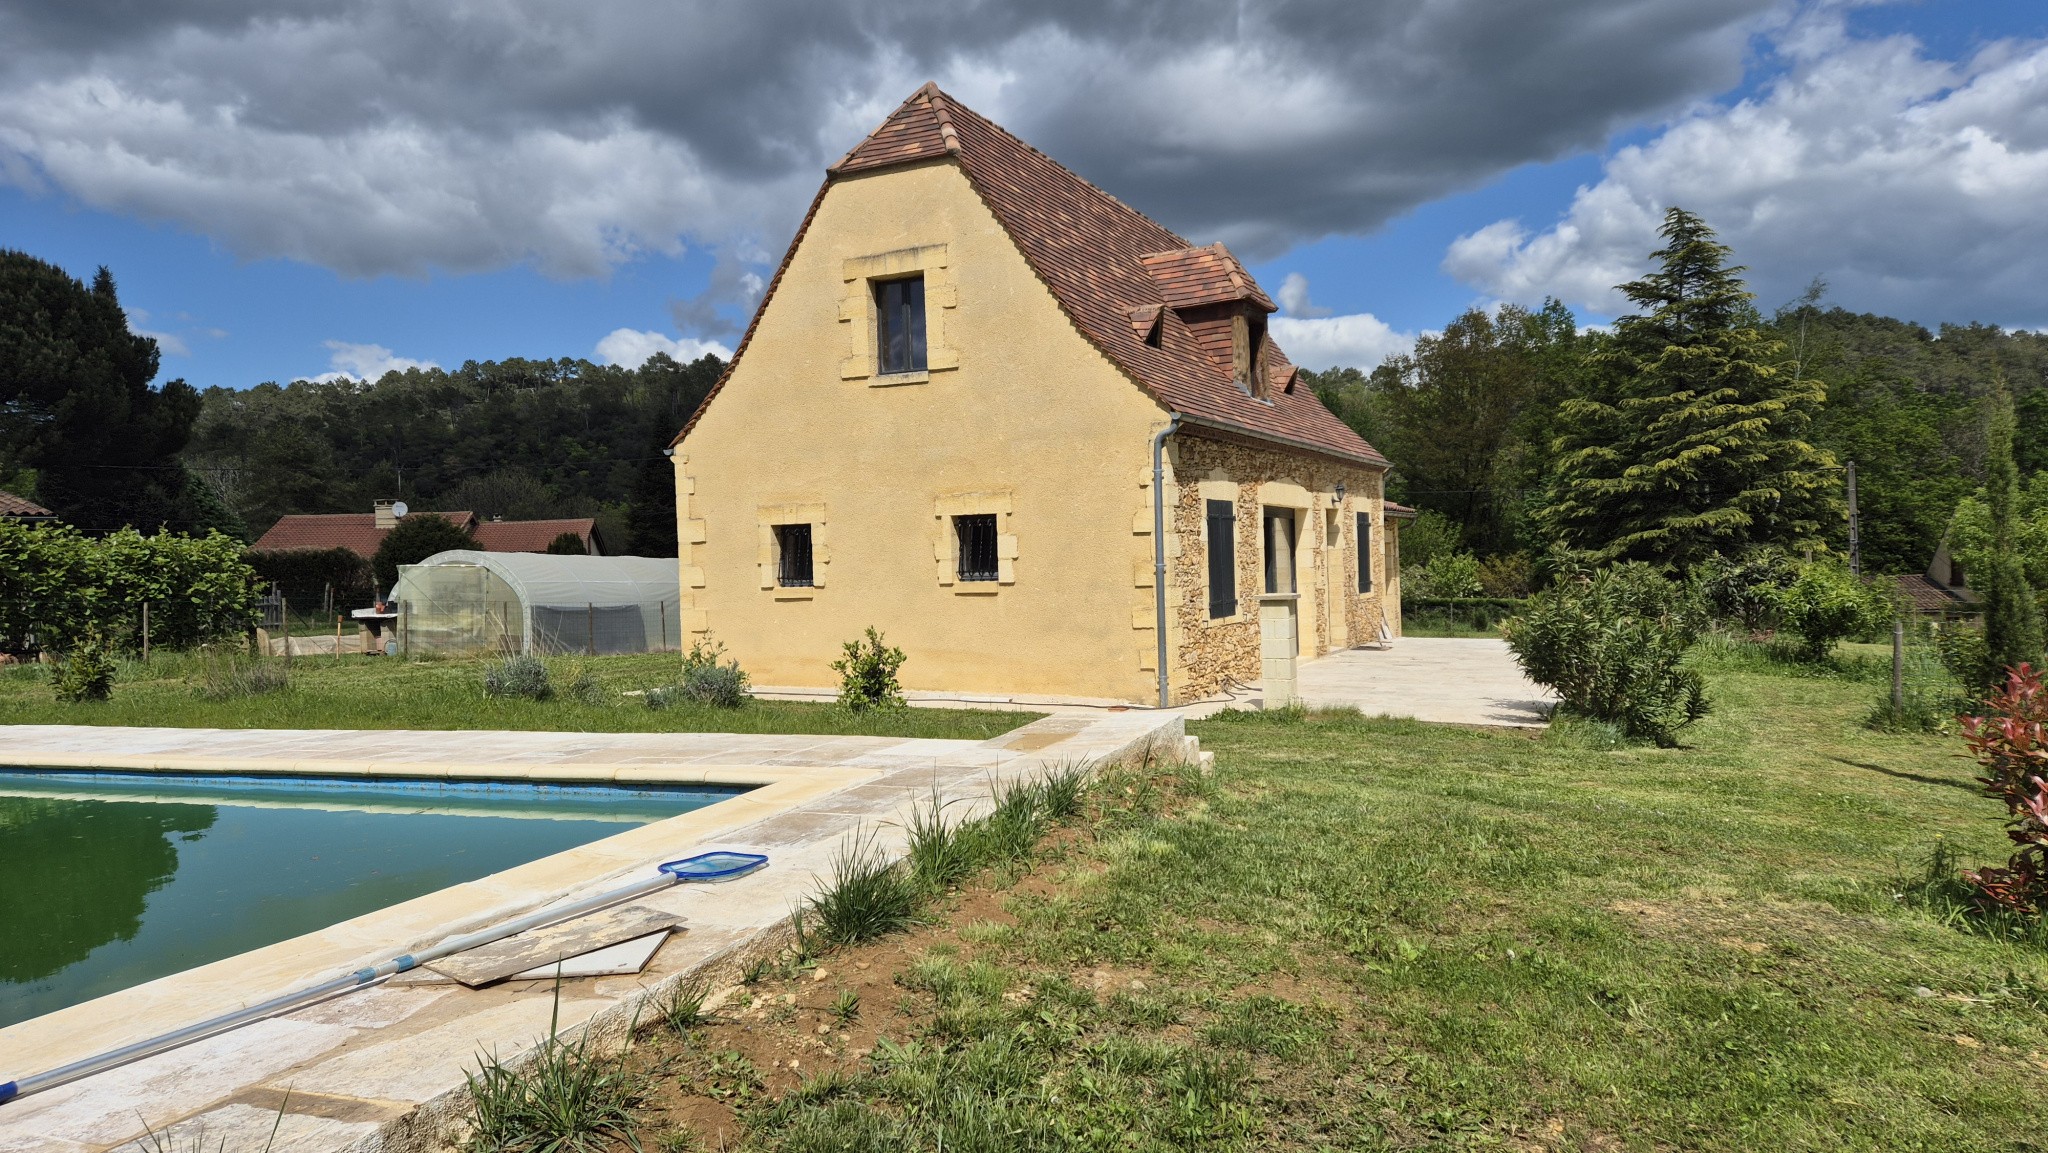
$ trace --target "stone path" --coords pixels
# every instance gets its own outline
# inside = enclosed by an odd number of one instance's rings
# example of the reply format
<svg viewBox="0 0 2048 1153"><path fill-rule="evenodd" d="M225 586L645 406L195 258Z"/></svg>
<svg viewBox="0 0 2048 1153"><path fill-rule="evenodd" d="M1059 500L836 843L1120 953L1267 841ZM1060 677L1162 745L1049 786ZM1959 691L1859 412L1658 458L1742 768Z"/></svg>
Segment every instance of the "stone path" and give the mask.
<svg viewBox="0 0 2048 1153"><path fill-rule="evenodd" d="M1514 727L1544 726L1556 695L1527 679L1502 640L1402 637L1386 648L1353 648L1301 664L1298 670L1298 692L1311 706L1354 706L1367 715L1391 715L1443 723Z"/></svg>
<svg viewBox="0 0 2048 1153"><path fill-rule="evenodd" d="M516 916L652 875L654 863L718 847L767 853L770 866L726 885L676 885L634 902L683 916L688 923L638 975L566 980L559 1009L563 1032L621 1030L671 986L700 973L730 986L746 958L780 948L790 910L811 895L849 837L871 837L886 853L901 853L903 822L913 804L934 794L961 801L948 814L961 820L985 809L991 782L1036 774L1049 766L1157 755L1183 760L1201 756L1174 712L1053 715L987 742L771 735L272 731L26 726L0 727L0 761L14 765L132 770L523 777L538 780L728 781L761 785L742 796L257 950L0 1030L0 1081L54 1068ZM473 990L410 974L0 1106L0 1153L101 1153L134 1143L147 1125L184 1149L203 1131L206 1147L262 1148L283 1109L273 1153L411 1153L437 1147L480 1051L512 1059L544 1035L555 1007L552 982L519 981Z"/></svg>

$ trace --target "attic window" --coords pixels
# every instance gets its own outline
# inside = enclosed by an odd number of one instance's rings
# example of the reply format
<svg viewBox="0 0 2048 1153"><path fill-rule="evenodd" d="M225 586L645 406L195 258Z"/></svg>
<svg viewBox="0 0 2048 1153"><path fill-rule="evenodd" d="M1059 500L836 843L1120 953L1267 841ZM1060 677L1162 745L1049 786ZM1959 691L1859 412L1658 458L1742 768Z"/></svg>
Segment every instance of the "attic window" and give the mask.
<svg viewBox="0 0 2048 1153"><path fill-rule="evenodd" d="M927 371L927 356L924 276L920 275L876 282L874 288L877 317L877 357L878 373L884 375Z"/></svg>

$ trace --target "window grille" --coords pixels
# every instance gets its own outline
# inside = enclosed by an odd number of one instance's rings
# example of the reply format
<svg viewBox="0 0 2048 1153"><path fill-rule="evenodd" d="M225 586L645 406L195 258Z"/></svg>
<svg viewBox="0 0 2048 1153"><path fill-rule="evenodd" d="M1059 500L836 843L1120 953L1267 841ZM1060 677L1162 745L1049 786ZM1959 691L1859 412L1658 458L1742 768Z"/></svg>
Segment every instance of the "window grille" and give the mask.
<svg viewBox="0 0 2048 1153"><path fill-rule="evenodd" d="M924 279L921 275L907 278L876 282L874 289L877 308L878 372L883 375L926 371L927 365Z"/></svg>
<svg viewBox="0 0 2048 1153"><path fill-rule="evenodd" d="M1207 500L1206 505L1208 582L1209 586L1209 616L1213 619L1232 617L1237 611L1235 580L1235 503L1228 500Z"/></svg>
<svg viewBox="0 0 2048 1153"><path fill-rule="evenodd" d="M975 514L954 517L958 541L959 561L958 577L962 582L993 581L999 580L999 562L997 552L997 518L995 514Z"/></svg>
<svg viewBox="0 0 2048 1153"><path fill-rule="evenodd" d="M1373 538L1369 513L1361 512L1356 514L1356 538L1358 553L1358 592L1363 593L1373 592L1372 572Z"/></svg>
<svg viewBox="0 0 2048 1153"><path fill-rule="evenodd" d="M812 524L804 523L776 525L775 532L778 548L778 584L782 587L812 587L814 582L812 535Z"/></svg>

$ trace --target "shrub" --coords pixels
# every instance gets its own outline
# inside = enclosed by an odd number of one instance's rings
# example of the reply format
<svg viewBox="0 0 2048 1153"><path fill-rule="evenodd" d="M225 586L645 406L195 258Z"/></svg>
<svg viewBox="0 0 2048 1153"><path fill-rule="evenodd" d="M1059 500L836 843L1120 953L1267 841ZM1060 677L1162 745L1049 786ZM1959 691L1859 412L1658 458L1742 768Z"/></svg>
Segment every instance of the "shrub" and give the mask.
<svg viewBox="0 0 2048 1153"><path fill-rule="evenodd" d="M1838 641L1866 632L1891 617L1890 606L1874 590L1849 572L1845 565L1831 561L1813 561L1800 566L1793 581L1775 592L1778 616L1784 627L1802 639L1802 656L1811 661L1825 660Z"/></svg>
<svg viewBox="0 0 2048 1153"><path fill-rule="evenodd" d="M528 655L518 655L505 658L487 669L484 678L484 690L486 697L497 699L525 699L539 701L551 699L555 694L546 664L539 658Z"/></svg>
<svg viewBox="0 0 2048 1153"><path fill-rule="evenodd" d="M1527 597L1535 589L1536 575L1533 560L1527 552L1516 552L1491 557L1480 563L1477 578L1485 596L1494 598L1515 599Z"/></svg>
<svg viewBox="0 0 2048 1153"><path fill-rule="evenodd" d="M1757 548L1732 561L1716 553L1694 568L1692 578L1704 600L1706 609L1716 620L1737 626L1751 634L1762 633L1777 626L1780 591L1793 583L1796 573L1790 558L1778 548Z"/></svg>
<svg viewBox="0 0 2048 1153"><path fill-rule="evenodd" d="M1958 622L1944 622L1936 627L1935 641L1941 664L1973 699L1980 698L1986 685L1995 683L1999 670L1994 667L1983 629Z"/></svg>
<svg viewBox="0 0 2048 1153"><path fill-rule="evenodd" d="M898 676L899 670L907 659L902 650L884 645L884 636L871 626L865 630L865 639L843 643L843 659L832 662L830 667L841 675L842 681L838 702L840 706L854 712L899 710L906 706Z"/></svg>
<svg viewBox="0 0 2048 1153"><path fill-rule="evenodd" d="M1476 597L1482 595L1479 560L1470 553L1446 551L1437 553L1426 564L1405 566L1402 577L1403 599L1418 598L1442 599Z"/></svg>
<svg viewBox="0 0 2048 1153"><path fill-rule="evenodd" d="M52 686L59 701L76 704L91 701L104 701L110 698L116 675L116 666L109 646L95 633L87 633L51 671Z"/></svg>
<svg viewBox="0 0 2048 1153"><path fill-rule="evenodd" d="M559 534L550 541L543 551L548 554L557 555L588 555L588 549L581 534L571 531L566 531Z"/></svg>
<svg viewBox="0 0 2048 1153"><path fill-rule="evenodd" d="M1564 710L1578 717L1615 724L1630 738L1671 745L1678 729L1706 715L1709 707L1700 674L1682 663L1704 624L1704 612L1695 596L1642 563L1616 565L1589 577L1572 577L1530 599L1523 614L1505 623L1505 634L1513 652L1530 678L1559 692Z"/></svg>
<svg viewBox="0 0 2048 1153"><path fill-rule="evenodd" d="M1419 567L1425 566L1438 554L1459 551L1462 547L1462 529L1440 511L1423 510L1399 530L1400 550L1407 565Z"/></svg>
<svg viewBox="0 0 2048 1153"><path fill-rule="evenodd" d="M378 587L388 593L398 583L400 566L413 565L444 551L477 549L478 542L471 532L444 517L431 513L417 513L401 520L384 537L371 561Z"/></svg>
<svg viewBox="0 0 2048 1153"><path fill-rule="evenodd" d="M350 548L337 547L329 549L299 548L275 550L247 550L244 556L262 586L277 585L280 593L298 610L306 610L320 604L328 588L332 587L336 607L367 604L376 593L370 563Z"/></svg>
<svg viewBox="0 0 2048 1153"><path fill-rule="evenodd" d="M2007 835L2018 847L2005 866L1963 872L1964 879L1976 887L1985 903L2038 921L2048 910L2048 779L2048 693L2040 673L2027 663L2009 670L2004 686L1985 700L1985 713L1963 719L1964 742L1985 773L1978 779L1986 794L2003 802L2008 812Z"/></svg>

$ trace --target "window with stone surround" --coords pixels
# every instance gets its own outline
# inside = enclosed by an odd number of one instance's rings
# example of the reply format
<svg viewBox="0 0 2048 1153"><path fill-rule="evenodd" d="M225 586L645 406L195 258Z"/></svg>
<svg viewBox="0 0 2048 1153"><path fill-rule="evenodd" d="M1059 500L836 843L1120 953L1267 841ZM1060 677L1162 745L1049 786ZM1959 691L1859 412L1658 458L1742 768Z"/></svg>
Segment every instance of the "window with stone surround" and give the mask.
<svg viewBox="0 0 2048 1153"><path fill-rule="evenodd" d="M1000 568L997 545L997 517L993 513L955 516L954 523L957 536L958 576L962 582L993 582L998 580Z"/></svg>
<svg viewBox="0 0 2048 1153"><path fill-rule="evenodd" d="M873 288L876 308L877 358L878 372L884 376L927 371L925 279L919 275L875 282Z"/></svg>
<svg viewBox="0 0 2048 1153"><path fill-rule="evenodd" d="M807 523L774 525L777 548L777 584L785 588L809 588L814 586L813 544L812 526Z"/></svg>

